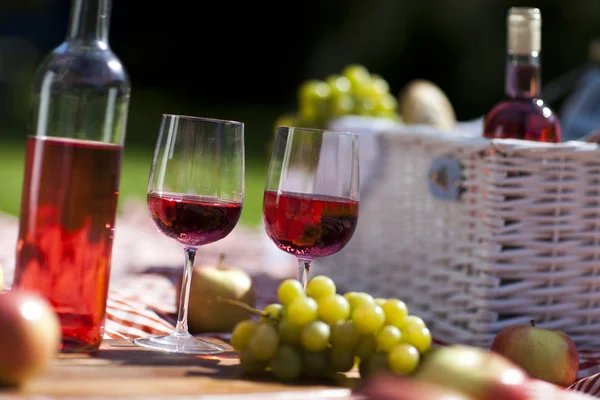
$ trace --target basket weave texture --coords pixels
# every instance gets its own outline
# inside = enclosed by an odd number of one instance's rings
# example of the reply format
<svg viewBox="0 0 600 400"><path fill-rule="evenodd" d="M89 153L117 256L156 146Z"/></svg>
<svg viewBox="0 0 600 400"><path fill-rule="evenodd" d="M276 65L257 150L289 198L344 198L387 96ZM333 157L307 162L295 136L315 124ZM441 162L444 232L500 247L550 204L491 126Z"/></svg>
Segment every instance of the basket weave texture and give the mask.
<svg viewBox="0 0 600 400"><path fill-rule="evenodd" d="M364 290L380 297L396 297L405 301L411 312L424 318L436 338L449 343L461 343L488 347L496 334L505 326L528 323L533 319L539 327L563 330L573 338L579 349L600 345L600 153L597 145L579 142L545 144L514 140L488 140L458 133L449 134L424 127L397 126L374 132L371 137L378 154L376 165L370 165L368 182L362 185L359 221L356 232L347 247L336 255L315 261L315 273L326 273L347 290ZM436 160L452 169L453 161L459 168L459 175L446 197L433 195L432 186ZM351 122L344 125L345 130L352 130Z"/></svg>

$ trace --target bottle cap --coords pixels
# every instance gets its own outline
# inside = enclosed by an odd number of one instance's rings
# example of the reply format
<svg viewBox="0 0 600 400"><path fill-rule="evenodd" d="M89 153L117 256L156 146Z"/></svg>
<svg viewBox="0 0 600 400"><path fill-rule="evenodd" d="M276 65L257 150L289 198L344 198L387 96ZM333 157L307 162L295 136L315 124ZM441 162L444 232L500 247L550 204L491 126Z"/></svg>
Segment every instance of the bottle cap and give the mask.
<svg viewBox="0 0 600 400"><path fill-rule="evenodd" d="M541 13L539 9L535 8L514 7L509 10L507 19L508 41L508 51L513 54L518 54L529 55L532 53L539 53L541 50Z"/></svg>
<svg viewBox="0 0 600 400"><path fill-rule="evenodd" d="M592 62L596 64L600 64L600 38L595 38L590 42L588 50L588 59Z"/></svg>

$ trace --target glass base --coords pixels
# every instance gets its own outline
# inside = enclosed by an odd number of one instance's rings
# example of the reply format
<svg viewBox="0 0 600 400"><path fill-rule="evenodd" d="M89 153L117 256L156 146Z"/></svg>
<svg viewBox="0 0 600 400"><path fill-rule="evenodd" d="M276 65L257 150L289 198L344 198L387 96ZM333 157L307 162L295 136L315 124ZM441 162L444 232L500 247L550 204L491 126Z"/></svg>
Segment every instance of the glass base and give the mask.
<svg viewBox="0 0 600 400"><path fill-rule="evenodd" d="M82 341L76 339L63 336L62 341L60 348L60 353L79 353L94 354L98 352L100 346L99 342L94 344L86 343Z"/></svg>
<svg viewBox="0 0 600 400"><path fill-rule="evenodd" d="M174 332L168 335L148 337L135 339L133 342L138 346L160 351L171 353L187 354L210 355L223 353L225 352L225 348L221 346L198 339L188 333Z"/></svg>

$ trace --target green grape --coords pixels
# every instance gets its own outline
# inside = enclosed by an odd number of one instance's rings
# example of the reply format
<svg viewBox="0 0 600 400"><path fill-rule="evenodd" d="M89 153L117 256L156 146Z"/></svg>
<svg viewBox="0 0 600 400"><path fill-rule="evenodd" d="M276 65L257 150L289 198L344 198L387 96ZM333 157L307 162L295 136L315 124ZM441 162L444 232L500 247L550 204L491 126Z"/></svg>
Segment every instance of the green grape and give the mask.
<svg viewBox="0 0 600 400"><path fill-rule="evenodd" d="M375 304L381 307L386 303L387 299L383 298L375 298L374 301Z"/></svg>
<svg viewBox="0 0 600 400"><path fill-rule="evenodd" d="M350 304L351 312L355 309L360 305L365 303L369 303L374 304L374 300L372 296L367 293L361 292L347 292L344 296L349 303Z"/></svg>
<svg viewBox="0 0 600 400"><path fill-rule="evenodd" d="M419 363L420 357L418 350L412 345L405 343L400 343L393 348L387 355L387 360L389 368L394 372L398 374L405 375L409 374L416 368Z"/></svg>
<svg viewBox="0 0 600 400"><path fill-rule="evenodd" d="M306 101L311 101L317 99L324 99L328 98L331 94L331 90L329 85L323 81L317 80L311 79L313 80L308 80L302 83L299 88L299 103L302 103Z"/></svg>
<svg viewBox="0 0 600 400"><path fill-rule="evenodd" d="M364 96L361 100L356 103L354 111L360 115L366 115L366 116L374 114L377 103L377 97L373 96Z"/></svg>
<svg viewBox="0 0 600 400"><path fill-rule="evenodd" d="M400 340L402 336L401 330L392 325L387 325L378 333L377 338L377 346L379 351L386 353L390 351Z"/></svg>
<svg viewBox="0 0 600 400"><path fill-rule="evenodd" d="M353 97L346 95L333 98L331 100L330 112L331 116L337 117L352 114L354 110L355 106L355 101Z"/></svg>
<svg viewBox="0 0 600 400"><path fill-rule="evenodd" d="M303 367L303 374L308 377L313 378L323 377L327 375L330 369L329 358L329 350L317 352L303 351L302 350L301 355Z"/></svg>
<svg viewBox="0 0 600 400"><path fill-rule="evenodd" d="M292 345L296 345L300 343L300 339L302 328L289 322L289 321L284 319L279 322L278 326L279 334L279 339L281 343L286 344Z"/></svg>
<svg viewBox="0 0 600 400"><path fill-rule="evenodd" d="M387 81L380 76L375 74L371 74L371 85L373 89L373 92L379 95L384 95L388 93L389 93L389 85Z"/></svg>
<svg viewBox="0 0 600 400"><path fill-rule="evenodd" d="M397 113L390 114L392 115L387 116L387 118L394 122L399 124L403 124L404 122L401 116Z"/></svg>
<svg viewBox="0 0 600 400"><path fill-rule="evenodd" d="M297 325L302 326L309 323L313 321L317 318L317 311L318 307L317 303L314 299L306 297L301 297L294 300L288 309L288 320L292 323Z"/></svg>
<svg viewBox="0 0 600 400"><path fill-rule="evenodd" d="M302 120L303 121L307 121L306 126L313 126L319 118L319 112L318 108L311 104L301 104L299 107L299 114Z"/></svg>
<svg viewBox="0 0 600 400"><path fill-rule="evenodd" d="M350 314L350 306L347 300L342 296L338 294L333 294L318 300L318 317L325 322L332 325L338 321L347 319Z"/></svg>
<svg viewBox="0 0 600 400"><path fill-rule="evenodd" d="M407 326L414 325L423 327L427 327L424 321L419 317L414 315L407 315L398 327L402 330L404 330Z"/></svg>
<svg viewBox="0 0 600 400"><path fill-rule="evenodd" d="M371 97L377 99L389 93L389 86L385 80L380 77L371 75L367 81L363 83L363 85L357 88L357 96L361 98Z"/></svg>
<svg viewBox="0 0 600 400"><path fill-rule="evenodd" d="M328 102L331 96L331 91L329 85L323 81L313 80L305 81L300 87L299 92L299 113L302 119L310 121L313 121L327 115L329 106Z"/></svg>
<svg viewBox="0 0 600 400"><path fill-rule="evenodd" d="M294 279L286 279L279 285L277 293L281 304L284 306L288 306L296 299L300 297L305 297L303 285L298 280Z"/></svg>
<svg viewBox="0 0 600 400"><path fill-rule="evenodd" d="M361 336L355 349L355 355L362 360L366 359L372 356L376 351L376 339L374 335L361 335Z"/></svg>
<svg viewBox="0 0 600 400"><path fill-rule="evenodd" d="M364 66L353 64L354 65L349 65L343 69L342 74L350 81L351 87L353 91L359 91L370 79L370 75L368 71Z"/></svg>
<svg viewBox="0 0 600 400"><path fill-rule="evenodd" d="M322 351L326 348L329 342L330 334L330 327L324 321L313 321L304 326L301 333L301 343L304 349L314 352Z"/></svg>
<svg viewBox="0 0 600 400"><path fill-rule="evenodd" d="M285 114L276 119L274 126L275 128L283 126L292 127L298 126L299 119L297 115L293 114Z"/></svg>
<svg viewBox="0 0 600 400"><path fill-rule="evenodd" d="M381 308L372 303L365 303L357 307L352 313L352 319L356 328L360 334L364 334L377 333L383 327L385 320L385 314Z"/></svg>
<svg viewBox="0 0 600 400"><path fill-rule="evenodd" d="M326 78L325 82L329 85L332 98L333 97L338 97L349 94L351 88L351 84L348 78L344 76L338 75L332 75Z"/></svg>
<svg viewBox="0 0 600 400"><path fill-rule="evenodd" d="M387 81L380 76L376 74L371 74L371 84L374 88L376 93L381 94L385 94L390 92L390 86Z"/></svg>
<svg viewBox="0 0 600 400"><path fill-rule="evenodd" d="M403 323L405 319L408 314L408 309L405 303L397 299L388 299L382 307L385 315L385 321L386 325L393 325L401 329Z"/></svg>
<svg viewBox="0 0 600 400"><path fill-rule="evenodd" d="M331 90L328 84L322 81L314 79L309 80L304 82L300 85L300 101L308 99L312 99L317 98L323 99L329 97L331 94Z"/></svg>
<svg viewBox="0 0 600 400"><path fill-rule="evenodd" d="M240 322L236 325L232 333L230 341L231 346L237 351L240 352L244 350L247 346L250 340L254 334L256 330L259 325L257 321L248 319Z"/></svg>
<svg viewBox="0 0 600 400"><path fill-rule="evenodd" d="M247 344L247 348L251 353L254 358L260 361L271 359L277 351L279 340L277 332L272 324L261 323L256 329L252 337Z"/></svg>
<svg viewBox="0 0 600 400"><path fill-rule="evenodd" d="M361 337L351 321L339 321L331 326L331 337L330 339L332 347L344 349L351 350L355 349Z"/></svg>
<svg viewBox="0 0 600 400"><path fill-rule="evenodd" d="M257 360L252 354L249 350L245 350L240 353L240 365L244 371L249 374L259 374L264 373L267 366L269 362L262 360Z"/></svg>
<svg viewBox="0 0 600 400"><path fill-rule="evenodd" d="M375 110L371 116L379 118L389 119L391 120L393 116L386 112L376 111Z"/></svg>
<svg viewBox="0 0 600 400"><path fill-rule="evenodd" d="M373 376L378 373L385 372L389 371L388 362L388 358L386 354L381 353L377 353L365 359L362 359L359 365L359 371L361 378L368 378Z"/></svg>
<svg viewBox="0 0 600 400"><path fill-rule="evenodd" d="M348 372L353 368L354 364L355 356L354 352L346 349L340 348L332 348L329 355L330 357L329 359L332 369L337 372Z"/></svg>
<svg viewBox="0 0 600 400"><path fill-rule="evenodd" d="M302 362L299 355L292 346L282 345L277 351L274 357L269 364L269 366L274 376L280 380L285 381L292 381L299 377L302 371Z"/></svg>
<svg viewBox="0 0 600 400"><path fill-rule="evenodd" d="M274 303L266 306L263 310L263 314L260 318L261 322L270 322L278 320L280 318L280 314L283 307L281 304Z"/></svg>
<svg viewBox="0 0 600 400"><path fill-rule="evenodd" d="M395 97L388 93L377 98L377 103L375 107L375 112L380 113L386 115L391 115L396 113L397 107L397 101Z"/></svg>
<svg viewBox="0 0 600 400"><path fill-rule="evenodd" d="M402 341L410 344L414 346L420 353L423 353L430 349L432 338L430 331L427 327L423 327L418 325L407 325L402 331Z"/></svg>
<svg viewBox="0 0 600 400"><path fill-rule="evenodd" d="M334 282L328 277L323 275L319 275L314 277L308 282L306 290L306 295L316 300L328 296L336 294L336 287Z"/></svg>

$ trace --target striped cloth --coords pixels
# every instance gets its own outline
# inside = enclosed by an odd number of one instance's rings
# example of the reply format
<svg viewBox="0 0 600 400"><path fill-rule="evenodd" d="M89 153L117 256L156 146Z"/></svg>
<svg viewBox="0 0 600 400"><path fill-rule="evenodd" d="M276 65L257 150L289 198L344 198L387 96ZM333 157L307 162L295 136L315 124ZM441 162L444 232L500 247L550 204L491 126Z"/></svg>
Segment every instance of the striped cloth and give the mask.
<svg viewBox="0 0 600 400"><path fill-rule="evenodd" d="M162 273L143 273L121 279L111 286L107 306L107 315L105 329L105 338L126 338L131 339L148 335L159 335L169 333L173 330L176 320L176 292L174 283L178 282L180 269L169 268ZM270 303L277 302L275 295L280 279L262 273L253 275L252 279L255 286L257 297L257 307L262 308ZM226 339L227 335L211 334Z"/></svg>

